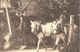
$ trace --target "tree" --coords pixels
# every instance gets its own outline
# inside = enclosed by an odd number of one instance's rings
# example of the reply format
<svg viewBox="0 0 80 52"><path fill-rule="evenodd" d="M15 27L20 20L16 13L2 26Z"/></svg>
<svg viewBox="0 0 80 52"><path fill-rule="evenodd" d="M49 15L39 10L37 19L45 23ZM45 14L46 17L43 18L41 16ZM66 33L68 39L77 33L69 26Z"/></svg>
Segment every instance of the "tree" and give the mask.
<svg viewBox="0 0 80 52"><path fill-rule="evenodd" d="M20 0L11 0L11 6L16 9L19 8L18 1Z"/></svg>

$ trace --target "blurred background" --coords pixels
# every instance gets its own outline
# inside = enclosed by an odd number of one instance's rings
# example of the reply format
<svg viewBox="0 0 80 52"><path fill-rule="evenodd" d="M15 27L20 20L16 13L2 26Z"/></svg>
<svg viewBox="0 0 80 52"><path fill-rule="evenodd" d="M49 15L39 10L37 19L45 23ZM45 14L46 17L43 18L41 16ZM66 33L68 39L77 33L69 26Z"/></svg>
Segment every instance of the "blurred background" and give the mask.
<svg viewBox="0 0 80 52"><path fill-rule="evenodd" d="M11 42L10 46L11 47L7 49L9 50L18 49L22 46L26 46L25 50L26 49L31 49L36 48L37 42L37 37L33 35L30 31L30 21L28 20L40 20L44 23L46 23L57 19L60 18L61 14L64 13L65 13L66 18L65 22L68 23L69 23L70 19L70 15L74 15L75 16L74 19L74 25L75 23L78 27L79 29L79 16L80 18L79 5L80 1L78 0L0 0L0 50L4 50L4 46L5 42L4 37L9 33L8 28L7 16L5 15L7 15L6 12L6 7L8 10L8 14L10 21L12 35L9 40ZM72 52L70 51L75 52L80 52L78 51L79 49L79 31L77 36L76 34L74 38L75 38L74 44L73 42L72 45L68 46L68 48L67 52ZM49 39L44 42L49 46L53 46L51 45L52 43L51 44L47 43L51 41L48 41L52 39ZM21 25L21 29L20 27L20 23L21 24L22 24L23 25ZM41 47L43 48L43 44ZM23 22L21 23L21 19L22 21Z"/></svg>

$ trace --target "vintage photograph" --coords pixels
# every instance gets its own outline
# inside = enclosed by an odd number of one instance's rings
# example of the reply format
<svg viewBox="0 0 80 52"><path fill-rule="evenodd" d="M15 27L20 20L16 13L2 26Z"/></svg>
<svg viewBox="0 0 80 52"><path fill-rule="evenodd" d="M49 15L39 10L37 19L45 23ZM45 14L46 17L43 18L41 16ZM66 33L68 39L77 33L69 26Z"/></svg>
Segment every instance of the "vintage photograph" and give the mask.
<svg viewBox="0 0 80 52"><path fill-rule="evenodd" d="M0 52L79 52L79 36L80 38L79 31L80 30L79 27L80 11L79 12L80 6L79 8L80 4L80 1L78 0L0 0Z"/></svg>

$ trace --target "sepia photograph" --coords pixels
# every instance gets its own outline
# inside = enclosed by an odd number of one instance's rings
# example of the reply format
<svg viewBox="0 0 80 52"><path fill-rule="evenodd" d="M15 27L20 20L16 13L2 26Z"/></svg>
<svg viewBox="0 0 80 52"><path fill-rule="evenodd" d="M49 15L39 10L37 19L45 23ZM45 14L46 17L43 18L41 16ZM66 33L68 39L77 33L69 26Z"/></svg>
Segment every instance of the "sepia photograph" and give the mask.
<svg viewBox="0 0 80 52"><path fill-rule="evenodd" d="M79 32L80 28L79 27L80 21L79 23L80 15L80 1L78 0L0 0L0 52L80 52L79 47L80 47L79 40L80 42L79 37L80 37Z"/></svg>

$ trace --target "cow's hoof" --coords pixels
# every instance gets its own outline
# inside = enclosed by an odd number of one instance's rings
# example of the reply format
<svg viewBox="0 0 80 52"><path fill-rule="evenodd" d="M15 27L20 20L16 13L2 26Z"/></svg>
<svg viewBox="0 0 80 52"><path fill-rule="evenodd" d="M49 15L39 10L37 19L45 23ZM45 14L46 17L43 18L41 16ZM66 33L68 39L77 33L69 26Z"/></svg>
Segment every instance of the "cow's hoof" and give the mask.
<svg viewBox="0 0 80 52"><path fill-rule="evenodd" d="M44 50L47 51L47 48Z"/></svg>
<svg viewBox="0 0 80 52"><path fill-rule="evenodd" d="M56 48L53 48L53 50L56 50Z"/></svg>
<svg viewBox="0 0 80 52"><path fill-rule="evenodd" d="M37 49L36 52L39 52Z"/></svg>
<svg viewBox="0 0 80 52"><path fill-rule="evenodd" d="M54 48L53 46L53 50L56 50L57 49L56 45Z"/></svg>

